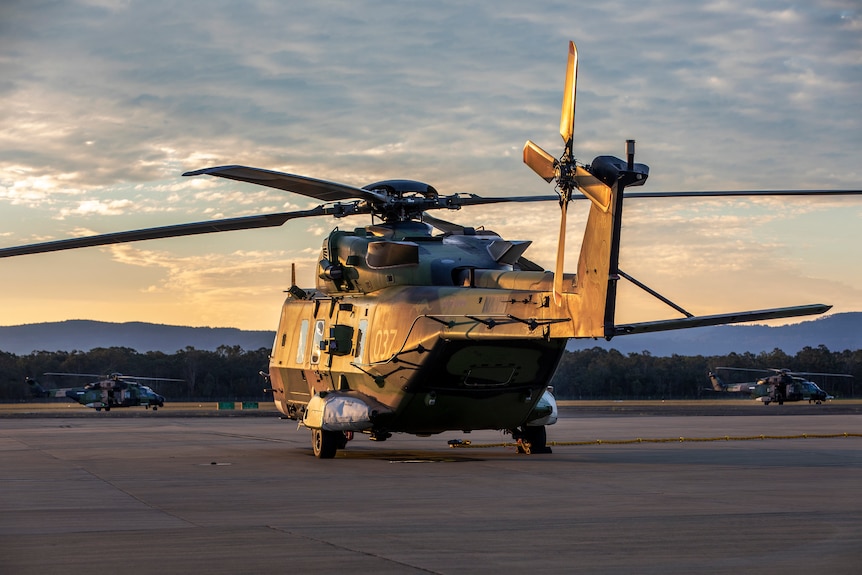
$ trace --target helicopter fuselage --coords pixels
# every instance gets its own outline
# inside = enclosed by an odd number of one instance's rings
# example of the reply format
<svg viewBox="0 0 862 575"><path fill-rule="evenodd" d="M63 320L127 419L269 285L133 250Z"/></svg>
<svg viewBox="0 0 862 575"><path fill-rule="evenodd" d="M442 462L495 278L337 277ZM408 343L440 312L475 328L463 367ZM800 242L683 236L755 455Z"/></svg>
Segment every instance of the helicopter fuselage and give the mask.
<svg viewBox="0 0 862 575"><path fill-rule="evenodd" d="M831 398L829 394L816 384L801 377L794 377L782 374L758 380L752 390L752 397L757 400L767 405L772 402L780 404L787 402L807 401L819 404Z"/></svg>
<svg viewBox="0 0 862 575"><path fill-rule="evenodd" d="M569 316L551 303L553 275L519 258L529 242L506 242L492 232L446 234L432 238L426 224L412 223L333 233L325 242L319 269L318 290L309 292L293 288L285 301L270 363L270 380L279 411L312 427L341 431L361 431L379 435L395 432L430 434L451 430L512 429L530 423L552 423L546 391L568 337L553 337L551 331L559 323L569 323Z"/></svg>
<svg viewBox="0 0 862 575"><path fill-rule="evenodd" d="M165 398L153 391L150 387L134 382L125 382L104 381L86 385L81 388L73 388L66 390L65 396L87 407L91 407L99 411L104 408L107 412L112 408L143 406L148 409L151 407L155 410L164 405Z"/></svg>

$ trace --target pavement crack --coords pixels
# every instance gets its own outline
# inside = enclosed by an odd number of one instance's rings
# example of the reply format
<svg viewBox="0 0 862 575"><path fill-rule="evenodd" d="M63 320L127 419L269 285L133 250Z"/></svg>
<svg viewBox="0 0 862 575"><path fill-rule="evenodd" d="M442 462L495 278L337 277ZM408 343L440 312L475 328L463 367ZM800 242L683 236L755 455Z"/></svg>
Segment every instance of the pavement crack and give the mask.
<svg viewBox="0 0 862 575"><path fill-rule="evenodd" d="M436 575L442 575L442 573L400 561L381 555L336 544L330 541L313 537L274 526L268 524L267 528L280 533L304 539L308 541L319 543L336 549L359 554L378 559L397 565Z"/></svg>
<svg viewBox="0 0 862 575"><path fill-rule="evenodd" d="M91 470L82 467L78 467L81 471L130 498L149 509L173 518L194 527L203 527L187 519L156 506L130 492L107 479L100 476Z"/></svg>

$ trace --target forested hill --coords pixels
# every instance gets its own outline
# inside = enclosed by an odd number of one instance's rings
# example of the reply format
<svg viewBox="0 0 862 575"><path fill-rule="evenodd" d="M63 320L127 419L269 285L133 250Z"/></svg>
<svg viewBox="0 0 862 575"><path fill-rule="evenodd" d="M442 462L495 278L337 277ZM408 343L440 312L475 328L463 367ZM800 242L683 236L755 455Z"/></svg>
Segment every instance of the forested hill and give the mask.
<svg viewBox="0 0 862 575"><path fill-rule="evenodd" d="M0 326L0 350L18 355L27 355L34 351L88 351L95 348L126 347L140 352L157 351L170 354L190 347L200 350L214 351L220 346L237 346L246 350L256 350L262 348L271 348L275 331L247 331L231 328L189 327L134 322L124 323L113 323L83 320L69 321L11 326Z"/></svg>
<svg viewBox="0 0 862 575"><path fill-rule="evenodd" d="M615 349L624 354L648 352L655 356L670 356L723 355L731 353L762 353L779 349L789 354L794 354L806 347L824 346L830 350L837 351L862 349L862 312L836 314L787 326L771 327L760 325L730 325L617 337L610 342L602 340L570 340L568 347L570 351L594 348ZM220 346L238 346L246 351L271 347L275 331L245 331L233 328L188 327L133 322L129 323L113 323L82 320L60 322L0 327L0 351L20 355L27 355L34 351L88 351L94 348L125 347L141 352L156 351L171 353L188 348L213 351Z"/></svg>
<svg viewBox="0 0 862 575"><path fill-rule="evenodd" d="M824 346L831 351L862 350L862 312L835 314L790 325L773 327L762 325L727 325L616 337L609 342L602 340L570 340L567 349L573 351L599 347L606 350L615 349L624 354L648 352L653 355L667 357L674 355L690 356L705 355L726 355L732 353L750 353L757 354L778 349L792 355L807 347Z"/></svg>

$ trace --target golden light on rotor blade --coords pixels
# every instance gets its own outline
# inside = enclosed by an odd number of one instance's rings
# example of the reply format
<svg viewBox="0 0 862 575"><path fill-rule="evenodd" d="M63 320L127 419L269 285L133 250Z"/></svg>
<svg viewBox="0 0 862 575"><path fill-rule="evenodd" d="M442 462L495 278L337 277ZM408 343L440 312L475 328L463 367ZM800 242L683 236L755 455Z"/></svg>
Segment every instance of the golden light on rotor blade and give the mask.
<svg viewBox="0 0 862 575"><path fill-rule="evenodd" d="M525 144L523 151L523 160L529 167L547 182L551 182L555 177L555 173L556 161L553 157L532 141L528 140Z"/></svg>
<svg viewBox="0 0 862 575"><path fill-rule="evenodd" d="M610 209L611 189L604 183L598 179L581 166L576 167L575 179L578 189L596 205L601 211L605 213Z"/></svg>
<svg viewBox="0 0 862 575"><path fill-rule="evenodd" d="M553 294L555 305L560 306L562 302L561 294L563 289L564 261L565 259L565 241L567 221L567 208L568 202L564 201L561 204L561 214L560 227L558 241L557 256L554 273Z"/></svg>
<svg viewBox="0 0 862 575"><path fill-rule="evenodd" d="M569 51L561 115L560 126L560 133L567 146L571 144L574 130L574 123L576 100L576 93L577 71L578 64L577 57L577 49L574 43L570 41L569 46Z"/></svg>

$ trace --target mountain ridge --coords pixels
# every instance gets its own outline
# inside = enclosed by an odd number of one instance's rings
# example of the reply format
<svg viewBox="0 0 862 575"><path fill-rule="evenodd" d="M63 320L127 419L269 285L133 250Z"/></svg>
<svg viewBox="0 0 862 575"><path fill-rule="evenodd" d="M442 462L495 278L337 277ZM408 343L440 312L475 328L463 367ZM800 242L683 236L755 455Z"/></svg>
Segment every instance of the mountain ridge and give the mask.
<svg viewBox="0 0 862 575"><path fill-rule="evenodd" d="M262 347L271 348L275 332L263 330L241 330L237 328L225 328L178 326L140 322L113 323L90 320L68 320L64 321L0 327L0 350L19 355L26 355L34 351L88 351L94 348L115 347L128 347L142 353L152 351L171 353L190 347L200 350L214 351L221 346L239 346L245 350L256 350Z"/></svg>
<svg viewBox="0 0 862 575"><path fill-rule="evenodd" d="M845 312L782 326L752 325L724 325L617 337L609 342L602 340L570 340L566 348L571 351L599 347L605 349L616 349L623 354L648 352L658 356L682 355L686 356L707 355L726 355L730 353L753 353L770 352L777 348L789 354L795 354L805 347L816 347L823 345L831 351L857 350L862 348L862 312Z"/></svg>
<svg viewBox="0 0 862 575"><path fill-rule="evenodd" d="M753 353L770 352L777 348L792 355L803 348L824 345L831 351L862 350L862 312L846 312L789 325L773 327L762 325L728 325L616 337L610 342L603 340L570 340L566 348L570 351L595 348L615 349L624 354L648 352L657 356L686 355L725 355L731 353ZM271 347L276 331L227 328L177 326L139 322L114 323L89 320L68 320L64 321L0 327L0 351L20 355L27 355L35 351L86 351L99 347L128 347L142 353L152 351L175 353L188 347L213 351L222 346L238 346L245 350L254 350Z"/></svg>

